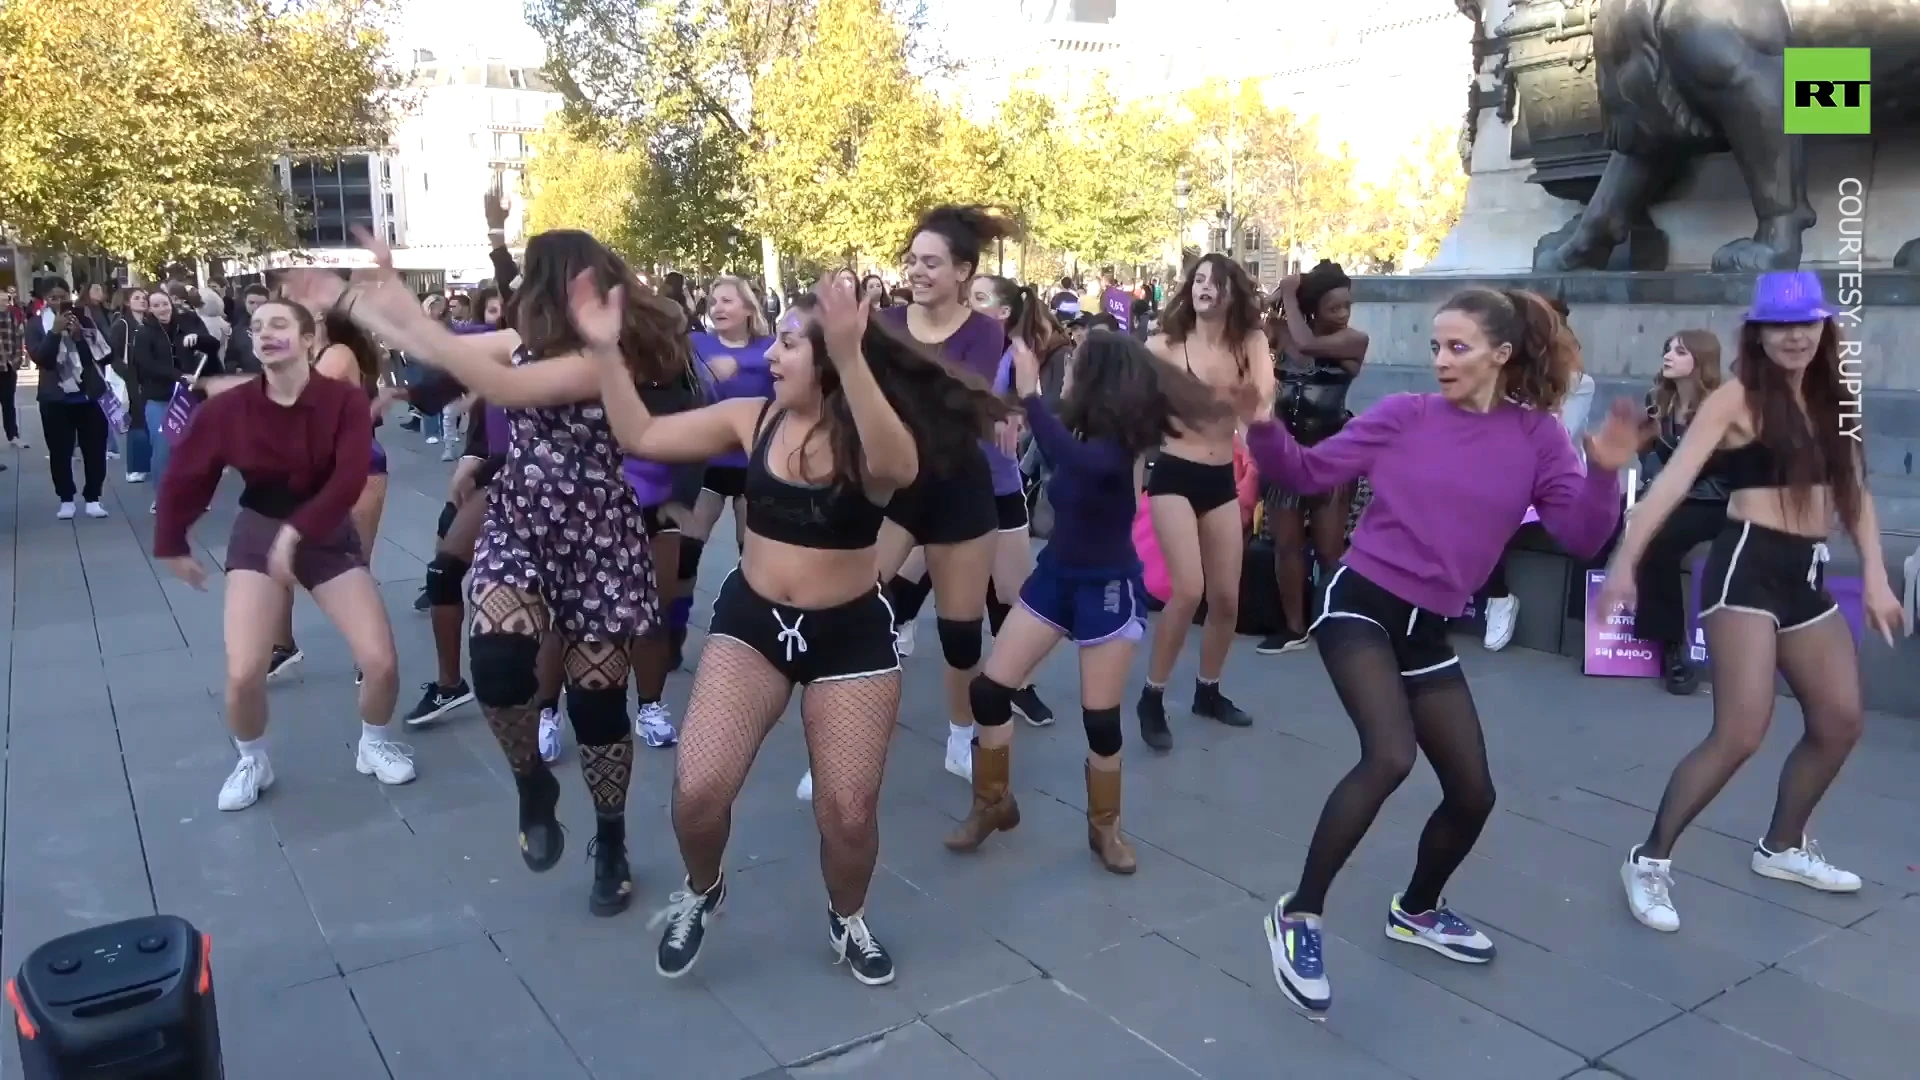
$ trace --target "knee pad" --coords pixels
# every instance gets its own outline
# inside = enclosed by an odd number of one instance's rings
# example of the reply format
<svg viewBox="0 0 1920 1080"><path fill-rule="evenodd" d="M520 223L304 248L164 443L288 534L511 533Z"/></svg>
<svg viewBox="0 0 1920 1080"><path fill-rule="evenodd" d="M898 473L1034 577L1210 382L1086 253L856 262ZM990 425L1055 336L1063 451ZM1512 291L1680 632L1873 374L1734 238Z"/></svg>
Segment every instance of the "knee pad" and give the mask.
<svg viewBox="0 0 1920 1080"><path fill-rule="evenodd" d="M953 620L938 618L936 622L937 633L941 644L943 655L948 666L956 670L968 670L977 666L981 658L982 648L981 636L983 619Z"/></svg>
<svg viewBox="0 0 1920 1080"><path fill-rule="evenodd" d="M526 705L539 694L537 665L540 648L540 639L528 635L492 632L471 634L468 645L473 688L476 699L482 706L503 708Z"/></svg>
<svg viewBox="0 0 1920 1080"><path fill-rule="evenodd" d="M972 716L976 724L983 727L999 727L1011 721L1014 690L998 683L983 675L978 675L969 683L969 696Z"/></svg>
<svg viewBox="0 0 1920 1080"><path fill-rule="evenodd" d="M1011 605L1000 600L996 594L990 592L986 602L988 623L991 632L997 638L1011 609Z"/></svg>
<svg viewBox="0 0 1920 1080"><path fill-rule="evenodd" d="M577 741L581 746L605 746L618 742L631 733L626 710L627 689L625 685L593 689L584 688L576 684L568 684L565 689L565 708Z"/></svg>
<svg viewBox="0 0 1920 1080"><path fill-rule="evenodd" d="M444 539L457 515L457 508L454 503L449 502L444 504L437 523L437 538Z"/></svg>
<svg viewBox="0 0 1920 1080"><path fill-rule="evenodd" d="M1109 757L1119 753L1123 742L1119 707L1100 709L1083 709L1083 720L1090 752L1096 756Z"/></svg>
<svg viewBox="0 0 1920 1080"><path fill-rule="evenodd" d="M465 577L471 566L470 562L446 553L438 553L428 565L425 582L425 589L430 605L436 607L461 607L463 602L462 588Z"/></svg>
<svg viewBox="0 0 1920 1080"><path fill-rule="evenodd" d="M683 534L680 541L679 563L677 569L677 580L681 582L692 582L697 579L698 567L705 545L705 541Z"/></svg>

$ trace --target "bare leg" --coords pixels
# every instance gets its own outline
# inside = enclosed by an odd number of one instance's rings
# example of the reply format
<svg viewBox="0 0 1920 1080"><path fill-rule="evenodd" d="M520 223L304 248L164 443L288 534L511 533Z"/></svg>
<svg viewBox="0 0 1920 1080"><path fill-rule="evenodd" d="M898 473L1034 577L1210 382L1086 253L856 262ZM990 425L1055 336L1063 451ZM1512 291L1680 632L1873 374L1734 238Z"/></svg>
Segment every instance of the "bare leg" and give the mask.
<svg viewBox="0 0 1920 1080"><path fill-rule="evenodd" d="M1203 578L1207 602L1194 703L1194 715L1209 717L1232 727L1250 727L1253 719L1225 696L1219 684L1237 628L1241 571L1244 551L1239 504L1232 501L1207 513L1198 523Z"/></svg>
<svg viewBox="0 0 1920 1080"><path fill-rule="evenodd" d="M273 630L279 626L294 602L291 590L267 575L238 569L227 574L224 610L224 634L227 657L226 716L230 731L235 739L246 744L263 738L267 725L266 677L272 654Z"/></svg>

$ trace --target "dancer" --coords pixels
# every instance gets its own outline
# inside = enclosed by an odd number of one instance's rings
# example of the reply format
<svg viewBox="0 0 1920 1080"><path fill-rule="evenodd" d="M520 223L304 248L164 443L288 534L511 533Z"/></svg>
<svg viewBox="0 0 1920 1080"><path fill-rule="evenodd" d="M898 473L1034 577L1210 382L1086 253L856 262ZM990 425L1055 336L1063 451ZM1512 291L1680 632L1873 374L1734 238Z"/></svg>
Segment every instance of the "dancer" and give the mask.
<svg viewBox="0 0 1920 1080"><path fill-rule="evenodd" d="M1281 371L1280 396L1275 412L1301 446L1311 446L1337 433L1349 418L1346 408L1348 390L1359 373L1369 345L1368 335L1350 326L1351 281L1338 264L1323 260L1304 276L1290 275L1282 281L1273 302L1282 318L1269 322L1269 332ZM1266 503L1272 530L1276 577L1284 622L1282 631L1264 638L1255 649L1262 654L1283 654L1308 647L1307 610L1311 591L1305 553L1310 542L1321 581L1332 575L1344 550L1353 489L1349 486L1321 495L1305 495L1270 487Z"/></svg>
<svg viewBox="0 0 1920 1080"><path fill-rule="evenodd" d="M1307 494L1329 491L1367 474L1374 497L1310 627L1323 662L1360 737L1361 761L1335 785L1318 820L1297 888L1280 898L1265 922L1276 980L1287 997L1308 1010L1326 1010L1332 998L1323 964L1321 915L1332 880L1423 751L1439 779L1443 798L1422 832L1410 885L1388 903L1387 937L1426 947L1461 962L1484 963L1495 955L1491 940L1444 906L1440 891L1473 845L1493 806L1494 793L1474 698L1447 637L1447 620L1459 616L1531 505L1562 546L1580 558L1591 558L1613 533L1621 511L1617 472L1637 450L1637 412L1623 400L1600 433L1589 439L1587 475L1552 411L1575 379L1572 334L1543 298L1529 292L1470 289L1450 299L1433 319L1434 364L1439 393L1391 395L1314 448L1304 447L1268 415L1249 427L1248 445L1267 481Z"/></svg>
<svg viewBox="0 0 1920 1080"><path fill-rule="evenodd" d="M511 440L507 464L489 488L487 513L470 578L474 612L469 647L475 695L508 761L519 791L519 841L523 859L536 873L551 869L561 857L565 839L556 815L560 788L538 752L539 682L536 666L543 638L551 629L563 641L567 704L596 818L589 910L596 915L615 915L629 905L633 886L625 839L627 792L632 770L633 736L625 713L630 639L650 631L659 617L641 510L621 474L622 458L599 400L601 380L584 335L570 316L567 288L583 275L628 297L616 334L629 379L658 381L655 359L675 356L684 327L679 315L642 296L627 264L583 231L553 230L529 239L511 330L462 337L424 315L392 268L386 245L363 232L359 238L378 258L380 270L358 281L343 302L355 320L418 359L443 369L480 397L506 410ZM340 290L339 280L301 273L300 286L319 293Z"/></svg>
<svg viewBox="0 0 1920 1080"><path fill-rule="evenodd" d="M1750 867L1758 875L1829 892L1857 892L1861 877L1829 864L1806 834L1811 815L1862 733L1863 713L1855 644L1824 584L1825 540L1836 516L1860 553L1865 618L1891 645L1902 624L1902 605L1888 583L1875 508L1865 484L1859 417L1853 413L1839 358L1840 333L1817 276L1808 270L1761 274L1740 335L1733 379L1707 396L1670 460L1636 510L1611 561L1599 602L1605 611L1634 604L1636 564L1717 450L1717 474L1730 492L1725 526L1713 543L1702 574L1702 616L1712 672L1714 716L1710 733L1674 769L1646 840L1629 851L1621 872L1629 906L1638 921L1658 931L1677 931L1680 920L1672 898L1671 855L1678 837L1763 742L1775 710L1775 670L1784 676L1803 713L1804 733L1783 764L1771 821L1752 852Z"/></svg>
<svg viewBox="0 0 1920 1080"><path fill-rule="evenodd" d="M426 569L425 593L436 657L436 678L423 686L423 697L404 719L409 726L429 725L474 699L474 694L462 672L462 637L465 631L464 583L476 550L488 503L487 489L506 461L506 423L490 405L474 400L465 445L450 485L449 516L445 516L433 559ZM493 452L497 437L500 452Z"/></svg>
<svg viewBox="0 0 1920 1080"><path fill-rule="evenodd" d="M1132 542L1137 459L1171 434L1175 416L1189 423L1214 422L1232 416L1224 402L1200 380L1160 362L1144 347L1118 334L1096 331L1074 356L1058 418L1041 395L1039 358L1020 336L1013 343L1013 376L1035 440L1055 471L1047 489L1055 510L1055 530L999 634L982 672L969 687L978 738L973 747L973 798L970 813L944 842L951 851L974 852L993 832L1013 829L1021 819L1009 785L1015 692L1064 637L1079 647L1082 712L1089 747L1085 770L1089 846L1107 871L1128 875L1136 870L1136 852L1120 831L1122 695L1136 643L1143 635L1147 611L1141 564Z"/></svg>
<svg viewBox="0 0 1920 1080"><path fill-rule="evenodd" d="M1689 655L1682 590L1683 562L1696 546L1714 539L1727 523L1728 490L1717 474L1717 464L1710 459L1667 521L1651 536L1636 575L1638 606L1634 618L1635 636L1661 645L1663 680L1667 692L1685 696L1697 690L1698 674ZM1647 396L1648 421L1641 459L1644 480L1649 485L1675 454L1686 431L1709 395L1721 384L1720 342L1712 331L1693 329L1679 331L1665 345L1661 372Z"/></svg>
<svg viewBox="0 0 1920 1080"><path fill-rule="evenodd" d="M1146 488L1155 536L1167 566L1171 592L1155 626L1146 682L1137 706L1142 740L1161 752L1173 746L1164 701L1165 689L1203 595L1207 606L1192 713L1234 727L1250 727L1254 720L1221 692L1220 679L1236 628L1244 541L1233 468L1234 425L1220 421L1201 430L1183 427L1166 441L1149 470ZM1198 261L1171 302L1159 331L1146 344L1155 355L1227 393L1273 383L1256 286L1237 262L1215 252Z"/></svg>
<svg viewBox="0 0 1920 1080"><path fill-rule="evenodd" d="M685 890L671 896L656 969L668 978L683 975L698 959L709 917L725 898L722 862L734 802L762 742L799 684L805 735L818 778L814 804L829 904L830 945L862 984L892 982L893 961L866 923L864 906L878 851L877 802L902 681L889 611L873 580L874 556L886 499L916 481L920 460L963 457L1004 405L983 390L954 377L909 342L872 322L849 273L824 281L819 297L800 298L784 318L770 357L775 396L772 400L733 399L672 417L651 417L605 346L605 316L581 319L595 328L609 414L628 450L649 460L694 462L748 448L746 541L741 561L721 588L684 720L672 815L687 871Z"/></svg>
<svg viewBox="0 0 1920 1080"><path fill-rule="evenodd" d="M225 812L251 807L275 779L266 746L267 706L265 686L274 632L292 606L294 587L304 588L344 637L364 678L358 694L362 727L355 754L356 770L385 784L404 784L416 778L410 749L389 738L398 688L395 648L382 597L367 567L349 512L365 484L373 436L364 395L311 369L318 331L307 308L286 300L271 300L257 307L251 323L255 352L265 371L209 397L175 447L158 492L154 552L179 578L204 591L207 575L192 554L187 531L203 516L226 468L237 470L245 483L226 552L225 629L227 656L226 714L240 758L220 789L217 806Z"/></svg>

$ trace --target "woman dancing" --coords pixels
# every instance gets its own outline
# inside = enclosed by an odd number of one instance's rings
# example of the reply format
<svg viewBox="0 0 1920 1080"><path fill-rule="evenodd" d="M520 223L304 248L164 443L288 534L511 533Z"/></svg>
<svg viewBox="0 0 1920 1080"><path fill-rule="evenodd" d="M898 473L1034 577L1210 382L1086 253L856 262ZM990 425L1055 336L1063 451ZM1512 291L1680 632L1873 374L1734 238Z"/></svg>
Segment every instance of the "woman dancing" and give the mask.
<svg viewBox="0 0 1920 1080"><path fill-rule="evenodd" d="M969 687L978 738L973 747L973 799L970 813L944 842L954 852L975 852L992 833L1017 827L1020 813L1010 789L1011 719L1016 691L1063 638L1079 647L1083 720L1089 746L1085 770L1089 845L1107 871L1134 873L1137 853L1121 834L1121 703L1136 643L1143 635L1147 612L1141 564L1132 542L1131 524L1136 508L1136 460L1171 434L1175 417L1189 423L1214 422L1231 416L1228 407L1205 383L1163 363L1130 339L1103 331L1092 334L1069 367L1059 418L1041 396L1040 359L1019 336L1013 341L1013 378L1036 442L1055 472L1047 487L1055 510L1055 530L999 633L982 672Z"/></svg>
<svg viewBox="0 0 1920 1080"><path fill-rule="evenodd" d="M1146 487L1155 536L1167 566L1171 593L1155 627L1146 683L1137 706L1142 739L1156 751L1172 748L1164 701L1164 691L1203 596L1207 603L1193 713L1233 727L1249 727L1254 720L1221 692L1220 679L1235 632L1244 542L1233 469L1234 425L1218 422L1199 430L1183 426L1166 441L1149 471ZM1169 305L1160 330L1146 343L1156 356L1226 393L1273 383L1256 286L1239 264L1216 252L1199 260Z"/></svg>
<svg viewBox="0 0 1920 1080"><path fill-rule="evenodd" d="M549 629L563 641L567 707L596 817L589 910L597 915L614 915L628 907L633 887L625 840L627 791L632 771L633 736L626 714L629 644L657 623L657 601L641 509L621 475L622 458L600 402L601 380L586 339L569 314L567 290L583 274L602 289L621 288L627 298L614 333L628 379L651 383L664 377L657 360L678 355L683 317L642 296L627 264L586 233L556 229L529 240L511 331L461 336L422 314L377 239L360 237L380 258L381 271L358 282L343 303L353 317L409 354L444 370L480 397L505 410L511 439L506 465L488 490L488 508L470 577L473 614L469 648L475 696L506 757L519 791L519 842L525 864L538 873L552 868L562 856L565 840L556 813L560 787L538 752L539 684L536 662Z"/></svg>
<svg viewBox="0 0 1920 1080"><path fill-rule="evenodd" d="M1374 496L1310 626L1326 669L1360 737L1361 761L1332 789L1316 827L1297 888L1280 898L1265 922L1276 980L1285 995L1307 1010L1324 1011L1332 1000L1323 962L1321 920L1327 889L1422 751L1439 779L1443 797L1421 835L1411 882L1388 903L1386 936L1468 963L1485 963L1495 955L1490 939L1445 907L1440 891L1471 849L1492 808L1494 793L1473 696L1447 636L1447 621L1460 615L1532 504L1550 532L1576 557L1592 557L1612 534L1621 512L1618 473L1638 448L1636 411L1624 400L1589 446L1586 475L1553 411L1574 380L1572 334L1544 299L1529 292L1470 289L1455 296L1434 316L1432 348L1439 393L1391 395L1316 447L1302 447L1282 425L1267 417L1249 427L1248 444L1266 480L1304 494L1329 491L1367 474Z"/></svg>
<svg viewBox="0 0 1920 1080"><path fill-rule="evenodd" d="M1861 877L1829 864L1806 834L1809 818L1861 735L1864 716L1852 633L1824 586L1825 541L1836 515L1860 552L1866 618L1891 644L1902 623L1902 605L1887 581L1876 511L1865 484L1858 417L1843 411L1849 401L1839 360L1840 334L1817 275L1807 270L1761 274L1739 340L1733 379L1706 397L1675 452L1634 514L1608 568L1601 609L1634 605L1636 564L1717 451L1716 473L1730 492L1725 526L1714 541L1703 570L1702 614L1712 671L1714 716L1711 731L1674 769L1646 840L1629 851L1621 872L1630 910L1647 927L1671 933L1680 925L1672 895L1671 852L1679 836L1762 744L1774 712L1776 669L1799 701L1805 730L1783 765L1771 822L1751 854L1754 873L1828 892L1855 892Z"/></svg>
<svg viewBox="0 0 1920 1080"><path fill-rule="evenodd" d="M373 436L364 395L336 380L316 377L311 365L316 343L316 323L306 308L283 299L260 304L251 321L254 345L265 374L243 380L206 400L174 451L160 487L153 552L181 579L203 590L207 574L192 555L187 532L208 506L227 467L240 472L244 485L226 554L225 633L227 656L226 714L240 757L220 790L217 806L225 812L248 808L275 779L266 748L267 706L265 687L274 633L292 607L294 586L305 588L344 637L364 678L358 694L362 728L355 755L356 770L387 784L404 784L416 778L409 749L389 739L398 686L395 648L383 601L367 566L349 511L364 488Z"/></svg>
<svg viewBox="0 0 1920 1080"><path fill-rule="evenodd" d="M870 320L850 274L839 274L787 312L769 357L774 381L772 400L733 399L670 417L651 417L607 345L609 319L601 313L580 316L595 336L609 415L627 450L650 460L696 462L747 449L745 546L739 563L720 590L683 725L673 804L674 827L686 866L686 888L670 899L656 969L668 978L683 975L698 959L709 917L725 898L722 862L734 803L760 745L800 685L803 725L818 784L813 800L830 911L830 946L860 982L876 986L893 980L893 961L866 923L864 906L878 851L877 803L888 746L897 718L901 679L888 606L874 582L874 554L886 499L916 481L921 459L964 456L1004 405ZM590 294L576 305L594 309Z"/></svg>
<svg viewBox="0 0 1920 1080"><path fill-rule="evenodd" d="M1323 260L1304 276L1290 275L1282 281L1274 300L1284 318L1268 324L1281 371L1280 396L1275 413L1302 446L1311 446L1338 432L1348 419L1346 396L1362 365L1370 342L1366 333L1350 327L1351 281L1338 264ZM1255 649L1261 654L1279 654L1306 648L1309 581L1305 552L1310 542L1322 581L1332 575L1344 550L1352 491L1349 485L1321 495L1303 495L1275 487L1268 491L1267 506L1272 529L1276 576L1285 625L1282 632L1268 636Z"/></svg>

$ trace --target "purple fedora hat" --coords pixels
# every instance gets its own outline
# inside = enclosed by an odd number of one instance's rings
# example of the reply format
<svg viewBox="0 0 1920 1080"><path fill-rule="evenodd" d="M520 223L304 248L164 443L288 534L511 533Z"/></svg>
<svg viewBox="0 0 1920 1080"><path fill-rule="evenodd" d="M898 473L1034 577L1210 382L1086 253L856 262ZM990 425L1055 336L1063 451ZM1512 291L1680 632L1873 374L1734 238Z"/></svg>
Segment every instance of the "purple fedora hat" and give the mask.
<svg viewBox="0 0 1920 1080"><path fill-rule="evenodd" d="M1761 273L1756 281L1752 305L1744 321L1758 323L1806 323L1823 321L1833 314L1825 299L1823 286L1818 276L1813 271L1798 270Z"/></svg>

